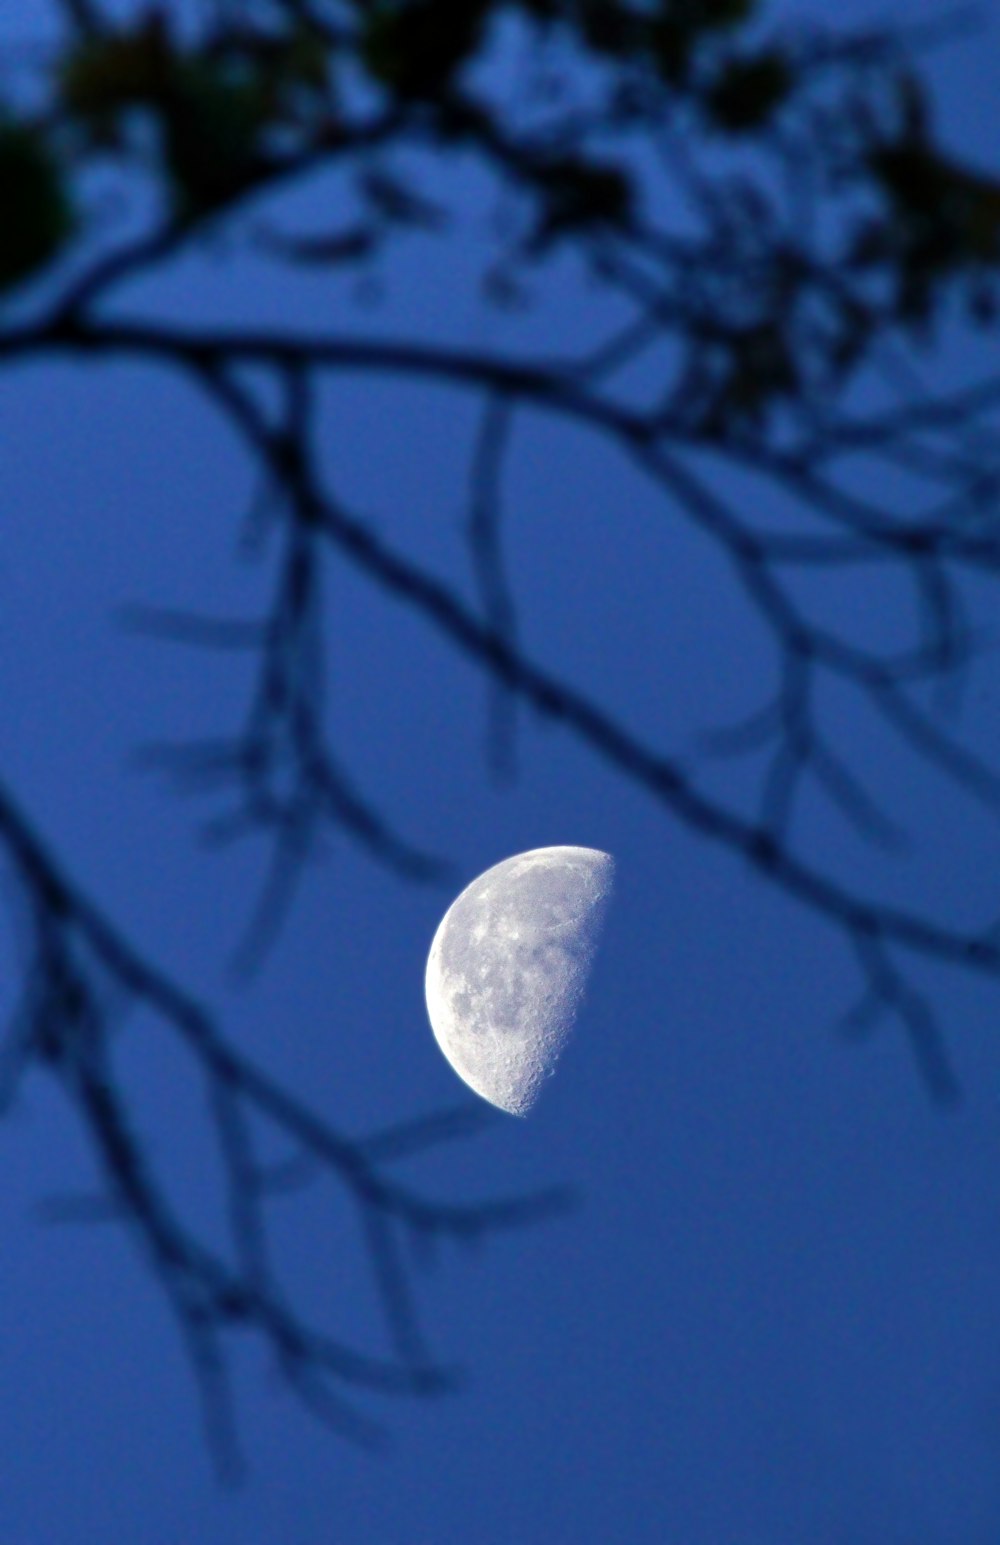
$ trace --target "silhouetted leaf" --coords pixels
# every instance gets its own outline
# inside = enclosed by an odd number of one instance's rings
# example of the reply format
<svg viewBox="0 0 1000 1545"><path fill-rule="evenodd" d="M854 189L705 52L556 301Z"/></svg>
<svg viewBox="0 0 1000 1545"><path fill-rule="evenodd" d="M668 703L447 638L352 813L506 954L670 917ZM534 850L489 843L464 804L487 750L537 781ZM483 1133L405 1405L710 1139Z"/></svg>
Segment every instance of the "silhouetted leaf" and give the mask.
<svg viewBox="0 0 1000 1545"><path fill-rule="evenodd" d="M698 16L700 26L705 30L728 29L733 28L749 20L757 9L758 0L682 0L681 7ZM668 8L676 8L678 0L667 0Z"/></svg>
<svg viewBox="0 0 1000 1545"><path fill-rule="evenodd" d="M633 211L633 190L631 180L623 170L615 166L566 157L546 163L536 175L544 203L536 238L536 246L544 246L557 237L592 226L626 224Z"/></svg>
<svg viewBox="0 0 1000 1545"><path fill-rule="evenodd" d="M449 86L460 67L468 60L478 45L491 6L488 0L417 0L409 5L396 0L378 0L367 10L361 56L373 78L403 97L434 98Z"/></svg>
<svg viewBox="0 0 1000 1545"><path fill-rule="evenodd" d="M0 123L0 292L6 291L35 275L56 257L70 237L74 228L73 207L63 174L47 143L39 132L25 125Z"/></svg>
<svg viewBox="0 0 1000 1545"><path fill-rule="evenodd" d="M257 83L230 78L224 70L201 60L192 60L179 70L164 112L164 152L178 212L186 216L202 213L228 201L252 183L261 170L260 136L265 120L265 105Z"/></svg>
<svg viewBox="0 0 1000 1545"><path fill-rule="evenodd" d="M913 329L925 330L933 317L944 283L959 272L978 272L1000 261L1000 184L949 159L928 143L910 139L880 146L870 154L869 166L889 205L890 219L874 227L867 246L863 242L855 260L871 264L881 259L894 268L895 310L898 317Z"/></svg>
<svg viewBox="0 0 1000 1545"><path fill-rule="evenodd" d="M776 50L765 50L751 56L730 60L713 83L707 99L709 113L717 126L730 133L744 133L763 127L787 98L794 84L794 76L786 58Z"/></svg>
<svg viewBox="0 0 1000 1545"><path fill-rule="evenodd" d="M649 21L648 45L658 71L669 85L679 87L686 83L695 51L705 35L733 28L748 20L756 8L756 0L663 0Z"/></svg>
<svg viewBox="0 0 1000 1545"><path fill-rule="evenodd" d="M645 31L640 17L628 7L624 7L615 0L584 0L579 9L577 23L585 40L595 52L613 56L624 55L636 51Z"/></svg>
<svg viewBox="0 0 1000 1545"><path fill-rule="evenodd" d="M170 89L176 65L174 47L162 15L155 13L142 19L134 28L85 36L64 58L60 72L60 93L63 104L72 116L84 120L99 142L113 138L116 120L124 108L160 103Z"/></svg>

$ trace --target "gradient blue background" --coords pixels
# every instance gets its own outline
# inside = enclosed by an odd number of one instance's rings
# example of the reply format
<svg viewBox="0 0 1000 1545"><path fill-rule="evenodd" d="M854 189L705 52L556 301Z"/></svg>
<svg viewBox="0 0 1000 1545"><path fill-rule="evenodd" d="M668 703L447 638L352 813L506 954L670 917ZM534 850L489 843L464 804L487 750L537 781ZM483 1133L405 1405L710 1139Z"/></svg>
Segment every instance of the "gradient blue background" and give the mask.
<svg viewBox="0 0 1000 1545"><path fill-rule="evenodd" d="M336 558L328 565L331 735L357 780L408 837L452 859L466 880L509 853L547 843L587 843L615 854L618 887L576 1039L530 1120L498 1118L483 1136L410 1163L408 1172L434 1195L472 1198L569 1180L581 1198L570 1217L442 1257L420 1282L426 1326L437 1352L469 1370L468 1388L442 1401L373 1403L394 1439L386 1457L360 1455L305 1418L252 1344L234 1343L239 1415L250 1472L242 1491L222 1492L210 1470L193 1383L165 1305L129 1241L114 1227L44 1228L35 1211L45 1197L88 1188L92 1166L71 1110L37 1077L0 1131L0 1538L8 1545L202 1541L210 1545L611 1545L994 1545L1000 1537L1000 1057L996 993L938 972L919 975L937 993L967 1100L956 1113L931 1107L895 1027L851 1048L834 1031L857 986L844 942L685 830L558 730L519 715L517 783L498 789L484 764L486 694L475 669ZM114 619L122 601L251 612L265 597L270 558L238 556L250 480L234 441L181 384L151 370L47 364L0 375L0 767L42 830L142 948L217 1009L230 1034L344 1130L359 1133L452 1104L462 1091L434 1045L422 1002L425 953L451 890L405 885L336 833L308 874L287 930L254 983L235 988L226 969L263 869L259 843L206 857L195 828L215 807L180 802L129 765L137 745L236 726L250 685L247 665L125 635ZM697 731L739 714L765 697L771 656L742 614L723 564L608 453L579 436L529 419L518 429L508 480L507 552L526 650L605 703L653 745L689 751ZM382 305L357 309L346 286L284 283L255 261L198 260L128 298L158 314L426 336L491 348L527 339L566 347L601 317L568 281L537 316L502 318L477 307L474 280L488 203L470 180L471 215L457 244L413 241L392 265ZM337 381L328 390L323 445L339 483L387 537L470 591L460 478L474 417L457 395L387 383ZM952 923L997 911L997 837L932 779L908 773L870 728L846 716L842 731L916 833L915 851L882 875L885 895L917 896ZM201 1089L166 1034L136 1014L123 1023L119 1052L151 1144L186 1206L210 1228L218 1215ZM379 1336L359 1234L336 1195L312 1190L279 1205L278 1241L305 1301L363 1344ZM952 142L975 155L995 131L996 31L933 63ZM876 864L818 801L804 802L806 839L859 878ZM996 747L997 691L986 665L968 705L976 739ZM3 17L5 36L35 23L41 7L16 4ZM843 601L866 627L882 604L863 591ZM710 775L743 799L754 784L741 768Z"/></svg>

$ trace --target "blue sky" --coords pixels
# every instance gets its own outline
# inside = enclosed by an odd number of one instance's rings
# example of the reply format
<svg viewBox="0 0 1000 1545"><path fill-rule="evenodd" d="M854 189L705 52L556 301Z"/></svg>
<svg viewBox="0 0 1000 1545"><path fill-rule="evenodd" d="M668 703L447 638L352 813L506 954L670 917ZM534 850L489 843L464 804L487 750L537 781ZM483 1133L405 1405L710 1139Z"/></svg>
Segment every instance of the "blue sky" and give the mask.
<svg viewBox="0 0 1000 1545"><path fill-rule="evenodd" d="M313 1424L280 1387L257 1346L236 1344L234 1364L248 1479L238 1492L219 1489L204 1444L195 1389L168 1312L130 1241L112 1226L43 1227L37 1204L88 1187L92 1164L69 1106L37 1076L1 1129L0 1537L14 1545L107 1539L239 1545L607 1545L993 1545L1000 1530L1000 1202L995 993L929 970L967 1099L956 1112L930 1105L896 1027L852 1047L835 1030L857 987L843 941L693 835L555 727L519 715L516 782L498 787L484 758L487 698L481 679L428 628L336 558L328 564L329 720L334 744L360 784L403 834L455 864L452 886L406 884L337 833L308 872L286 930L253 982L235 986L227 968L263 871L260 843L206 855L196 827L215 807L178 799L133 763L137 746L238 724L250 682L244 664L124 633L116 618L123 601L248 613L265 597L270 557L239 554L251 484L236 445L178 382L137 367L43 364L1 375L0 768L43 832L142 948L216 1009L229 1034L343 1130L357 1134L451 1105L465 1094L436 1048L423 1006L423 965L437 922L460 885L509 853L558 842L600 847L616 857L616 892L575 1037L530 1119L496 1118L480 1136L409 1162L408 1173L434 1196L471 1199L568 1181L579 1197L572 1214L464 1252L446 1247L418 1284L427 1332L440 1357L467 1370L467 1386L443 1400L372 1403L393 1439L385 1456L363 1455ZM664 513L639 481L579 434L526 420L513 441L505 541L525 647L655 744L690 752L697 733L759 702L768 662L715 555ZM340 486L389 539L469 590L460 480L473 419L454 393L343 378L325 396L322 446ZM359 308L318 281L291 290L256 261L199 260L130 299L161 314L421 335L495 348L540 322L482 312L474 302L475 234L453 247L414 241L396 261L383 304ZM923 894L946 921L995 908L996 837L919 775L906 776L868 727L846 716L842 728L920 838L885 881L891 894ZM118 1050L153 1152L194 1214L211 1226L217 1210L201 1090L164 1031L137 1014L123 1022ZM359 1235L336 1194L310 1190L281 1203L275 1234L295 1289L340 1332L372 1345L379 1334ZM936 65L956 142L975 153L988 129L985 50L971 44ZM861 874L873 861L817 802L804 806L807 840ZM547 345L573 341L581 302L563 288L545 322ZM972 700L988 741L996 687L985 667Z"/></svg>

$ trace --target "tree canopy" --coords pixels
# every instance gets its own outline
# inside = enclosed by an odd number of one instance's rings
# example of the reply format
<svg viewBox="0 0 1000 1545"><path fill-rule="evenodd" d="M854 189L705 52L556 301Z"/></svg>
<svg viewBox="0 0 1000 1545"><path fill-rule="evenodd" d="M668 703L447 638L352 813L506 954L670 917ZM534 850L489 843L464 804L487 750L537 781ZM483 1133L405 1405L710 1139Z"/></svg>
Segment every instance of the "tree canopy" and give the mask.
<svg viewBox="0 0 1000 1545"><path fill-rule="evenodd" d="M324 731L321 677L325 619L318 578L329 553L343 557L480 667L493 695L496 758L508 754L512 700L558 722L659 804L837 930L858 962L857 1028L887 1017L902 1024L931 1094L957 1096L941 1015L910 974L917 957L1000 979L996 929L956 929L923 897L901 908L802 849L795 814L802 787L814 783L876 847L898 840L894 814L866 789L864 765L824 722L821 692L831 681L872 711L908 753L993 813L1000 807L1000 775L926 695L971 668L981 641L966 583L994 583L1000 559L995 375L932 389L922 367L995 322L1000 251L1000 180L956 155L936 117L927 66L949 26L840 28L774 17L756 0L248 0L202 7L53 0L51 37L30 57L12 47L0 75L0 367L55 358L146 361L177 375L231 430L255 468L283 535L269 612L256 620L147 612L138 624L170 638L251 649L260 667L244 723L232 734L160 751L168 775L232 790L235 822L268 832L274 858L249 947L258 954L285 912L303 859L324 823L345 828L379 860L418 880L438 866L354 785ZM22 1003L7 1033L3 1090L8 1103L29 1068L54 1074L83 1115L110 1194L137 1234L182 1329L225 1454L225 1336L233 1325L254 1328L303 1402L363 1437L367 1422L341 1399L344 1389L432 1391L445 1379L422 1342L406 1245L411 1236L469 1237L544 1215L565 1199L557 1192L470 1207L429 1200L388 1173L388 1161L475 1127L468 1111L350 1140L237 1049L214 1016L130 942L128 919L110 919L36 828L23 800L0 776L0 840L27 929ZM751 809L718 797L694 760L647 741L521 646L517 599L503 565L501 480L516 417L530 413L573 423L607 444L656 489L670 517L696 528L730 568L740 599L772 641L775 675L752 716L709 737L704 755L761 755L764 772ZM186 321L128 310L128 286L221 235L297 274L328 271L331 283L377 272L384 254L416 233L441 244L454 239L466 191L460 168L483 181L495 211L481 275L484 302L502 315L545 307L549 278L563 264L600 299L573 353L461 349L430 338ZM329 486L317 448L318 384L345 373L451 384L479 406L467 497L475 592L471 599L386 542ZM274 1128L357 1203L377 1269L392 1353L382 1360L341 1345L288 1299L267 1250L269 1183L253 1159L257 1126ZM221 1169L231 1200L232 1239L213 1241L170 1207L116 1079L105 998L108 981L156 1014L183 1043L211 1087ZM905 585L916 619L906 645L887 652L810 612L797 577L863 569ZM714 474L762 479L795 519L748 513ZM902 501L873 492L871 468L904 468L923 496ZM293 188L312 189L314 221L288 216L281 200Z"/></svg>

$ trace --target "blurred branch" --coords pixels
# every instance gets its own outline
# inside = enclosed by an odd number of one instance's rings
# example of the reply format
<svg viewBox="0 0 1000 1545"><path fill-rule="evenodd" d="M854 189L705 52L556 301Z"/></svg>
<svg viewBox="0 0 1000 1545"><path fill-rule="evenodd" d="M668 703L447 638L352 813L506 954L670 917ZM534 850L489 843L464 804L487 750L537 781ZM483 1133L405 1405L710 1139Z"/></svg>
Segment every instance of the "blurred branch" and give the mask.
<svg viewBox="0 0 1000 1545"><path fill-rule="evenodd" d="M565 1208L569 1196L563 1189L466 1206L434 1202L384 1172L382 1164L463 1129L458 1112L367 1140L344 1137L228 1042L208 1012L143 956L63 870L4 787L0 786L0 837L17 880L35 915L28 974L37 999L19 1021L16 1054L23 1075L32 1065L45 1067L58 1078L90 1134L108 1201L98 1211L130 1225L175 1314L204 1395L210 1431L223 1472L232 1473L236 1460L226 1373L225 1335L240 1326L255 1332L272 1352L279 1371L302 1400L355 1437L372 1440L379 1429L340 1394L340 1388L391 1394L429 1394L450 1388L452 1377L429 1358L413 1332L402 1345L398 1333L401 1317L417 1326L413 1281L400 1247L414 1236L459 1241L537 1220ZM266 1128L279 1135L352 1199L368 1235L386 1324L399 1343L392 1359L355 1352L309 1321L281 1288L269 1261L267 1208L272 1192L254 1156L253 1131ZM161 1021L193 1058L207 1086L229 1201L232 1255L208 1242L170 1203L118 1082L100 983L106 980Z"/></svg>
<svg viewBox="0 0 1000 1545"><path fill-rule="evenodd" d="M498 100L478 85L504 4L351 6L284 0L260 8L219 2L184 30L166 3L111 20L97 0L56 0L67 39L29 110L8 106L0 132L0 367L55 359L143 362L173 371L219 411L253 466L276 542L270 600L259 618L207 617L181 609L131 608L127 625L179 645L239 654L252 673L245 714L235 729L147 753L178 787L235 796L205 830L215 842L262 832L270 843L270 870L239 959L252 966L274 938L321 834L338 828L408 879L445 872L367 801L335 755L324 721L325 567L332 552L419 616L482 672L491 696L490 755L495 768L512 770L516 702L556 722L695 833L717 844L827 924L848 945L863 987L850 1026L895 1019L935 1100L957 1094L936 1009L912 978L918 958L1000 978L1000 936L948 926L917 901L899 908L806 853L799 810L806 789L819 790L853 832L891 852L909 837L822 713L831 684L911 758L998 815L1000 772L924 702L925 688L959 690L985 646L969 591L1000 575L1000 377L945 392L931 390L911 362L963 314L981 331L1000 310L1000 184L938 144L916 54L947 39L966 13L839 34L795 27L761 37L754 8L552 3L518 7L512 20L549 61L547 97ZM74 880L0 782L0 835L24 936L23 988L0 1052L0 1110L36 1066L56 1076L91 1136L102 1192L57 1214L127 1221L171 1306L201 1388L216 1454L229 1470L237 1461L227 1382L227 1335L242 1325L267 1345L285 1382L316 1416L364 1443L379 1435L351 1392L432 1393L449 1381L424 1347L407 1250L527 1222L564 1204L561 1192L464 1208L430 1201L386 1167L477 1128L478 1113L449 1113L347 1138L234 1047L212 1015L150 961ZM513 426L535 415L589 433L648 483L662 511L727 564L735 594L769 643L775 672L749 716L707 738L711 755L758 757L762 775L750 812L711 793L703 762L665 753L524 649L502 539ZM499 210L483 280L495 298L523 298L574 264L607 301L608 326L564 358L448 348L429 342L122 318L115 309L131 280L150 279L206 241L248 241L286 271L359 272L404 233L438 241L452 230L461 181L416 172L472 165L496 192ZM478 606L380 537L330 486L318 445L319 391L332 376L396 378L465 393L481 416L466 478L466 531ZM112 1026L123 1002L150 1012L183 1047L206 1087L230 1233L219 1245L174 1207L117 1074ZM269 1210L283 1189L324 1180L341 1188L358 1212L390 1353L370 1357L338 1343L298 1310L270 1250ZM914 620L902 642L876 650L845 616L829 625L806 604L803 573L903 584ZM338 173L332 221L290 237L265 205L318 173ZM793 514L780 523L759 515L720 475L764 483ZM110 173L130 214L117 233L91 188ZM921 491L894 504L874 474L902 471ZM265 1135L291 1156L279 1166L262 1162ZM20 286L36 286L32 308L5 308Z"/></svg>
<svg viewBox="0 0 1000 1545"><path fill-rule="evenodd" d="M757 529L703 482L678 453L683 443L677 428L656 411L630 409L578 381L571 365L516 363L482 354L404 344L116 324L57 323L0 338L0 356L58 352L157 359L200 383L234 423L263 474L281 489L290 513L290 532L301 529L333 543L380 586L420 611L507 690L564 724L630 778L646 787L688 825L733 850L773 883L832 922L855 945L870 938L993 975L1000 964L1000 946L983 936L955 931L917 913L880 905L799 857L790 828L791 798L803 776L814 774L863 831L896 838L892 823L865 793L847 765L818 732L808 706L816 673L828 673L859 692L904 740L991 806L1000 796L998 776L940 728L905 694L907 681L933 680L959 643L928 636L913 653L883 659L814 623L801 611L779 574L787 553L784 535ZM285 375L312 370L393 373L456 385L578 423L607 438L667 495L672 513L690 521L727 554L748 602L760 616L787 667L777 720L780 739L757 821L747 819L708 797L675 760L661 755L627 732L606 711L535 665L489 622L480 622L450 589L389 548L322 487L305 434L298 430L290 453L286 429L274 431L232 372L249 362ZM924 595L928 571L944 583L944 562L955 560L992 574L998 545L992 535L908 520L847 500L853 527L866 544L912 572L917 595ZM824 514L830 499L790 460L760 456L759 463ZM816 561L840 562L836 545Z"/></svg>
<svg viewBox="0 0 1000 1545"><path fill-rule="evenodd" d="M509 448L511 428L509 406L501 399L492 397L487 401L472 460L467 531L477 584L490 628L512 644L516 637L516 616L501 550L501 480ZM516 727L512 700L502 685L494 680L491 684L488 754L495 774L502 782L514 776L514 740Z"/></svg>
<svg viewBox="0 0 1000 1545"><path fill-rule="evenodd" d="M267 616L255 624L146 610L129 614L148 631L178 642L251 650L257 656L257 671L245 724L235 738L146 747L143 763L163 771L179 789L219 793L234 787L239 802L205 825L205 839L217 844L262 831L270 836L272 848L268 877L233 964L242 974L253 969L272 944L289 910L300 874L324 825L345 829L385 865L406 878L423 881L451 878L450 866L400 838L354 786L327 743L323 729L324 667L323 614L315 534L306 522L291 520L284 527L284 552L279 556L274 593ZM299 371L290 374L286 425L276 438L285 475L300 453L297 446L311 433L311 410Z"/></svg>
<svg viewBox="0 0 1000 1545"><path fill-rule="evenodd" d="M954 1099L958 1088L945 1056L939 1028L927 1004L890 962L889 947L894 945L995 976L1000 974L1000 945L988 936L950 931L916 914L878 905L797 859L790 845L785 805L796 779L814 762L862 824L878 830L884 821L829 750L818 751L796 728L806 700L807 678L799 675L797 688L788 687L779 712L787 786L781 796L773 786L766 796L760 825L749 824L706 798L682 774L678 765L646 749L588 701L533 665L464 609L451 593L375 540L367 529L326 498L303 469L290 489L303 519L322 524L332 540L384 586L421 610L479 662L545 714L566 724L601 754L655 794L698 831L735 849L766 877L827 918L852 941L865 967L869 990L888 1010L898 1013L909 1032L930 1092L937 1099ZM892 671L827 641L817 650L815 637L788 612L780 592L764 587L757 594L793 661L818 655L899 703ZM242 426L257 454L270 455L266 429L243 398L209 370L210 384ZM698 485L684 483L697 512L716 521L719 513Z"/></svg>

